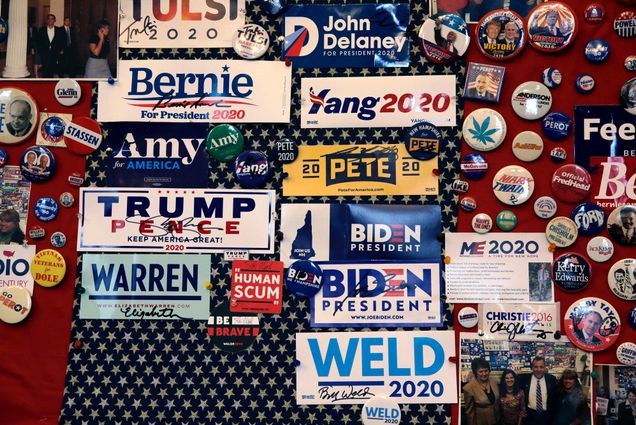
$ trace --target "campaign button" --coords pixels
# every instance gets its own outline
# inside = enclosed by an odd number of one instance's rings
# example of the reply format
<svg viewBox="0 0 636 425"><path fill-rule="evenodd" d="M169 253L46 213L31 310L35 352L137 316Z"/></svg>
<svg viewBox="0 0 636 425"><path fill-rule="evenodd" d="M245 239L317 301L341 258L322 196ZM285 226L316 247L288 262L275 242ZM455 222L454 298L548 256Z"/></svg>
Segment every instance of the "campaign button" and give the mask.
<svg viewBox="0 0 636 425"><path fill-rule="evenodd" d="M298 260L291 264L287 271L285 279L285 283L288 290L295 295L302 298L309 298L316 294L320 289L322 285L322 270L316 263L306 260Z"/></svg>
<svg viewBox="0 0 636 425"><path fill-rule="evenodd" d="M23 152L20 163L20 169L23 176L28 180L35 183L45 182L52 178L56 168L56 163L55 158L50 150L41 146L33 146L28 148Z"/></svg>
<svg viewBox="0 0 636 425"><path fill-rule="evenodd" d="M462 131L464 139L469 146L474 149L480 151L490 151L500 146L503 142L506 136L507 128L504 117L498 112L489 108L480 108L470 113L464 121Z"/></svg>
<svg viewBox="0 0 636 425"><path fill-rule="evenodd" d="M562 74L558 69L554 68L545 68L542 74L542 80L543 84L550 88L556 88L561 84L562 80Z"/></svg>
<svg viewBox="0 0 636 425"><path fill-rule="evenodd" d="M87 155L97 150L103 141L102 130L98 122L88 117L75 117L66 127L64 135L64 140L67 147L70 151L79 155Z"/></svg>
<svg viewBox="0 0 636 425"><path fill-rule="evenodd" d="M213 158L222 162L229 162L234 160L241 152L244 146L244 141L243 136L237 128L229 124L222 124L216 126L210 130L206 139L206 143L208 154Z"/></svg>
<svg viewBox="0 0 636 425"><path fill-rule="evenodd" d="M36 225L30 228L28 234L31 239L36 240L43 239L45 235L45 229L40 226Z"/></svg>
<svg viewBox="0 0 636 425"><path fill-rule="evenodd" d="M632 247L636 246L636 206L626 205L628 206L620 206L614 209L610 214L607 220L607 224L608 232L613 241L623 246L628 246Z"/></svg>
<svg viewBox="0 0 636 425"><path fill-rule="evenodd" d="M575 83L575 87L578 92L582 94L588 94L592 92L595 86L595 81L593 77L588 74L584 73L577 76Z"/></svg>
<svg viewBox="0 0 636 425"><path fill-rule="evenodd" d="M636 343L630 342L624 342L617 347L616 354L618 361L623 364L629 366L636 366Z"/></svg>
<svg viewBox="0 0 636 425"><path fill-rule="evenodd" d="M614 21L613 28L617 35L623 38L631 38L636 36L636 14L632 11L622 11Z"/></svg>
<svg viewBox="0 0 636 425"><path fill-rule="evenodd" d="M596 3L592 3L587 6L584 12L584 17L587 23L599 23L604 19L605 13L604 7L600 4Z"/></svg>
<svg viewBox="0 0 636 425"><path fill-rule="evenodd" d="M529 33L529 43L535 48L541 51L548 52L554 52L562 50L572 43L578 31L578 24L575 12L565 3L552 1L551 2L539 4L528 13L526 26Z"/></svg>
<svg viewBox="0 0 636 425"><path fill-rule="evenodd" d="M482 17L476 28L477 43L480 50L486 57L496 60L507 60L517 56L525 45L526 39L523 19L516 13L512 11L504 9L498 9L487 13Z"/></svg>
<svg viewBox="0 0 636 425"><path fill-rule="evenodd" d="M66 125L65 121L61 118L57 116L50 116L49 118L45 119L42 123L40 127L40 132L43 139L47 142L54 144L60 143L63 139Z"/></svg>
<svg viewBox="0 0 636 425"><path fill-rule="evenodd" d="M629 301L636 301L636 259L630 258L626 258L620 260L613 264L608 273L607 278L610 290L619 298Z"/></svg>
<svg viewBox="0 0 636 425"><path fill-rule="evenodd" d="M69 192L64 192L60 195L59 199L61 205L68 208L72 207L75 201L74 196Z"/></svg>
<svg viewBox="0 0 636 425"><path fill-rule="evenodd" d="M562 147L554 147L550 152L550 157L553 162L557 163L561 163L567 160L567 151Z"/></svg>
<svg viewBox="0 0 636 425"><path fill-rule="evenodd" d="M407 150L411 155L413 157L419 160L429 160L434 158L438 155L440 143L442 139L442 132L435 126L426 122L420 122L411 127L407 132L407 136L405 141Z"/></svg>
<svg viewBox="0 0 636 425"><path fill-rule="evenodd" d="M460 206L463 210L467 212L471 212L475 210L477 208L477 204L476 200L472 197L467 196L460 199Z"/></svg>
<svg viewBox="0 0 636 425"><path fill-rule="evenodd" d="M271 16L274 16L280 14L287 4L287 0L258 0L258 3L262 11Z"/></svg>
<svg viewBox="0 0 636 425"><path fill-rule="evenodd" d="M631 79L624 83L620 90L620 102L623 107L625 111L633 115L636 115L636 77Z"/></svg>
<svg viewBox="0 0 636 425"><path fill-rule="evenodd" d="M67 239L64 233L57 231L52 234L50 240L53 247L58 248L64 247L66 245Z"/></svg>
<svg viewBox="0 0 636 425"><path fill-rule="evenodd" d="M0 167L3 167L8 160L8 156L7 152L3 149L0 149Z"/></svg>
<svg viewBox="0 0 636 425"><path fill-rule="evenodd" d="M68 181L72 186L76 186L78 187L82 185L84 181L83 177L81 177L80 173L75 172L68 176Z"/></svg>
<svg viewBox="0 0 636 425"><path fill-rule="evenodd" d="M575 292L581 290L591 282L592 270L590 263L581 255L574 253L567 253L558 257L552 264L552 279L557 286L563 290Z"/></svg>
<svg viewBox="0 0 636 425"><path fill-rule="evenodd" d="M618 338L621 326L620 317L615 308L606 300L594 297L587 297L575 301L568 309L564 317L565 332L569 340L580 349L593 352L600 351L609 348Z"/></svg>
<svg viewBox="0 0 636 425"><path fill-rule="evenodd" d="M636 307L633 307L628 314L628 322L632 328L636 329Z"/></svg>
<svg viewBox="0 0 636 425"><path fill-rule="evenodd" d="M255 151L244 151L235 159L235 175L241 186L245 188L256 188L264 186L271 173L271 168L267 156L261 152Z"/></svg>
<svg viewBox="0 0 636 425"><path fill-rule="evenodd" d="M451 185L451 189L456 193L466 193L469 189L470 185L467 181L460 179L455 179Z"/></svg>
<svg viewBox="0 0 636 425"><path fill-rule="evenodd" d="M475 215L472 219L472 228L476 233L483 234L487 233L491 230L493 225L491 217L485 213L480 213Z"/></svg>
<svg viewBox="0 0 636 425"><path fill-rule="evenodd" d="M467 306L462 308L459 312L457 317L459 324L463 327L467 329L471 328L477 325L479 317L477 311L472 307Z"/></svg>
<svg viewBox="0 0 636 425"><path fill-rule="evenodd" d="M0 43L3 43L7 40L8 36L8 30L9 30L7 21L4 18L0 17Z"/></svg>
<svg viewBox="0 0 636 425"><path fill-rule="evenodd" d="M0 144L7 144L11 145L20 143L28 139L33 133L37 125L39 114L38 108L34 99L25 91L15 88L0 88Z"/></svg>
<svg viewBox="0 0 636 425"><path fill-rule="evenodd" d="M389 423L392 424L399 424L401 420L401 412L398 403L393 399L384 395L375 395L366 401L363 406L361 416L363 425L372 425Z"/></svg>
<svg viewBox="0 0 636 425"><path fill-rule="evenodd" d="M262 26L255 24L247 24L237 29L233 36L233 49L239 56L245 59L256 59L261 57L266 53L270 43L270 39L268 33Z"/></svg>
<svg viewBox="0 0 636 425"><path fill-rule="evenodd" d="M625 57L624 65L626 70L631 71L636 71L636 56L632 55Z"/></svg>
<svg viewBox="0 0 636 425"><path fill-rule="evenodd" d="M553 192L557 199L569 203L574 203L582 201L589 194L591 187L591 177L588 171L576 164L567 164L560 167L553 173L551 185Z"/></svg>
<svg viewBox="0 0 636 425"><path fill-rule="evenodd" d="M591 239L588 243L586 249L587 254L593 261L601 263L609 260L613 255L614 251L614 247L611 241L607 238L603 236L598 236Z"/></svg>
<svg viewBox="0 0 636 425"><path fill-rule="evenodd" d="M600 39L593 39L588 42L585 47L584 53L587 60L593 63L600 63L605 61L609 57L610 51L610 47L606 40Z"/></svg>
<svg viewBox="0 0 636 425"><path fill-rule="evenodd" d="M30 293L25 287L19 286L11 286L0 289L0 320L9 324L14 324L23 321L30 313L32 302Z"/></svg>
<svg viewBox="0 0 636 425"><path fill-rule="evenodd" d="M439 63L451 63L465 54L470 42L470 37L468 27L466 23L459 15L453 14L439 14L428 17L423 23L418 32L419 46L426 58L432 62Z"/></svg>
<svg viewBox="0 0 636 425"><path fill-rule="evenodd" d="M539 135L532 131L523 131L514 138L512 145L512 150L515 157L520 160L526 162L530 162L534 161L540 157L544 146L543 141Z"/></svg>
<svg viewBox="0 0 636 425"><path fill-rule="evenodd" d="M257 314L245 313L235 313L230 310L230 301L224 300L213 309L208 320L208 334L215 347L226 352L238 352L248 349L254 342L257 338L260 332L260 322Z"/></svg>
<svg viewBox="0 0 636 425"><path fill-rule="evenodd" d="M552 112L543 118L542 123L542 131L545 136L551 140L556 141L561 141L568 137L572 128L572 119L564 113L558 112Z"/></svg>
<svg viewBox="0 0 636 425"><path fill-rule="evenodd" d="M497 172L493 179L492 188L495 195L502 203L509 205L520 205L527 201L532 195L535 185L534 179L530 172L523 167L514 165L504 167Z"/></svg>
<svg viewBox="0 0 636 425"><path fill-rule="evenodd" d="M539 218L546 219L553 217L556 213L557 209L557 205L554 199L548 196L542 196L537 199L534 204L534 212Z"/></svg>
<svg viewBox="0 0 636 425"><path fill-rule="evenodd" d="M542 83L534 81L529 81L521 84L514 89L511 100L513 109L518 116L527 120L533 120L540 119L548 113L552 104L552 96L548 88Z"/></svg>
<svg viewBox="0 0 636 425"><path fill-rule="evenodd" d="M53 249L46 249L36 253L31 263L31 273L35 282L44 287L50 287L58 285L64 278L66 271L66 263L64 257L57 251Z"/></svg>
<svg viewBox="0 0 636 425"><path fill-rule="evenodd" d="M288 138L277 140L276 145L276 157L278 161L284 164L288 164L294 162L298 156L298 147L296 143Z"/></svg>
<svg viewBox="0 0 636 425"><path fill-rule="evenodd" d="M34 206L34 211L36 218L44 222L52 221L56 218L59 212L59 207L57 201L50 197L44 197L37 200Z"/></svg>
<svg viewBox="0 0 636 425"><path fill-rule="evenodd" d="M546 227L546 237L547 241L559 248L564 248L572 245L576 240L578 236L578 230L576 225L569 217L560 216L552 219Z"/></svg>
<svg viewBox="0 0 636 425"><path fill-rule="evenodd" d="M503 210L497 215L496 220L497 227L501 230L506 232L511 231L515 228L518 222L517 217L515 213L509 210Z"/></svg>
<svg viewBox="0 0 636 425"><path fill-rule="evenodd" d="M487 172L488 168L488 164L485 159L481 154L471 153L473 154L468 154L461 158L460 169L466 178L470 180L477 180L482 178Z"/></svg>
<svg viewBox="0 0 636 425"><path fill-rule="evenodd" d="M82 94L81 87L78 82L72 79L65 78L59 80L55 87L55 97L58 102L59 103L64 106L73 106L78 103L80 99Z"/></svg>
<svg viewBox="0 0 636 425"><path fill-rule="evenodd" d="M576 223L580 235L585 236L594 236L601 232L605 227L605 214L603 209L596 204L587 202L589 203L583 203L575 207L572 212L570 218Z"/></svg>

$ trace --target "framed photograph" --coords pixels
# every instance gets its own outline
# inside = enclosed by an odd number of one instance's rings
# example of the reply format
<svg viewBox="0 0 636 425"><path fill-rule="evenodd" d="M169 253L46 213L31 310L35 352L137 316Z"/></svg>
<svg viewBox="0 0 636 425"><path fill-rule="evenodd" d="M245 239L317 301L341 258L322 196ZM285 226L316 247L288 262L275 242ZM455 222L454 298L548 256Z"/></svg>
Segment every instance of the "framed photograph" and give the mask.
<svg viewBox="0 0 636 425"><path fill-rule="evenodd" d="M636 414L636 367L631 366L611 365L594 365L594 369L598 377L595 381L596 413L596 419L595 423L603 425L612 424L623 424L632 423Z"/></svg>
<svg viewBox="0 0 636 425"><path fill-rule="evenodd" d="M481 18L487 13L493 10L500 9L508 9L513 11L518 14L523 18L538 4L546 0L431 0L429 4L429 14L442 13L454 13L459 15L468 23L478 23Z"/></svg>
<svg viewBox="0 0 636 425"><path fill-rule="evenodd" d="M469 63L466 74L466 80L464 90L464 98L483 102L498 103L504 78L505 71L505 67L476 63Z"/></svg>

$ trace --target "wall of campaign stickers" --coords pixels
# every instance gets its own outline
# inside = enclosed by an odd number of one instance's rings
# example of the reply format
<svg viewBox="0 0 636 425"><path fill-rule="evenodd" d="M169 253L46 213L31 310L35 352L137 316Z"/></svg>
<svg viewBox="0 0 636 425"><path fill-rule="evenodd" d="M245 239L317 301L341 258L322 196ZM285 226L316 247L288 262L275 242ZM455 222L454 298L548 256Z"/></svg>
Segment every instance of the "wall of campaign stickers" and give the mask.
<svg viewBox="0 0 636 425"><path fill-rule="evenodd" d="M0 14L0 178L0 336L0 423L272 423L429 423L494 424L511 412L504 382L512 370L528 410L527 424L545 423L543 410L567 424L566 411L575 413L582 423L622 423L636 375L636 272L633 267L634 177L635 4L628 0L602 2L474 0L366 4L235 0L186 2L99 0L86 23L51 18L36 6L4 0ZM542 356L547 373L543 403L534 393L535 356ZM581 385L572 393L564 382L572 373Z"/></svg>

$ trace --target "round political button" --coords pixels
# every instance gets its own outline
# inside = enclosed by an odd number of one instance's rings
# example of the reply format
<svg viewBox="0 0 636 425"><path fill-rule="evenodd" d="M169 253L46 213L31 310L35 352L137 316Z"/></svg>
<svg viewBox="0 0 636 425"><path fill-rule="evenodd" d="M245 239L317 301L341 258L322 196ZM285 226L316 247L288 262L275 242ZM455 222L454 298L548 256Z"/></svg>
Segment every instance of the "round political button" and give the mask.
<svg viewBox="0 0 636 425"><path fill-rule="evenodd" d="M626 258L620 260L613 264L608 273L607 278L610 290L619 298L629 301L636 301L636 259L630 258Z"/></svg>
<svg viewBox="0 0 636 425"><path fill-rule="evenodd" d="M464 121L462 131L464 139L469 146L474 149L480 151L490 151L496 148L502 144L506 136L507 128L504 117L498 112L489 108L479 108L468 115Z"/></svg>
<svg viewBox="0 0 636 425"><path fill-rule="evenodd" d="M7 152L3 149L0 148L0 167L3 167L6 163L8 160L8 156Z"/></svg>
<svg viewBox="0 0 636 425"><path fill-rule="evenodd" d="M523 167L514 165L504 167L497 172L493 179L492 186L495 197L505 204L510 205L520 205L527 201L532 195L535 185L534 179L530 172Z"/></svg>
<svg viewBox="0 0 636 425"><path fill-rule="evenodd" d="M8 36L8 24L6 20L4 18L0 17L0 43L4 43L7 40Z"/></svg>
<svg viewBox="0 0 636 425"><path fill-rule="evenodd" d="M497 215L496 220L497 227L501 230L506 232L511 231L516 227L518 221L517 217L515 213L509 210L503 210Z"/></svg>
<svg viewBox="0 0 636 425"><path fill-rule="evenodd" d="M298 260L291 264L286 272L285 283L288 291L301 298L309 298L315 295L320 289L322 285L322 271L318 265L311 261L305 260Z"/></svg>
<svg viewBox="0 0 636 425"><path fill-rule="evenodd" d="M64 106L72 106L76 105L79 101L81 97L82 92L81 87L78 82L72 79L65 78L59 80L55 87L55 97L58 102L59 103Z"/></svg>
<svg viewBox="0 0 636 425"><path fill-rule="evenodd" d="M270 43L270 39L268 33L262 26L255 24L246 24L235 31L233 38L233 49L239 56L245 59L258 59L264 55L269 47Z"/></svg>
<svg viewBox="0 0 636 425"><path fill-rule="evenodd" d="M626 70L631 71L636 71L636 56L634 55L630 55L625 58L624 62L624 66Z"/></svg>
<svg viewBox="0 0 636 425"><path fill-rule="evenodd" d="M477 325L479 317L477 311L472 307L467 306L462 308L459 312L457 317L459 324L463 327L467 329L471 328Z"/></svg>
<svg viewBox="0 0 636 425"><path fill-rule="evenodd" d="M614 21L613 28L617 35L623 38L632 38L636 36L636 14L632 11L622 11Z"/></svg>
<svg viewBox="0 0 636 425"><path fill-rule="evenodd" d="M593 297L586 297L574 302L568 309L565 315L564 320L565 330L569 340L575 345L583 350L594 352L603 350L609 347L618 339L621 325L620 318L615 308L608 302L602 299Z"/></svg>
<svg viewBox="0 0 636 425"><path fill-rule="evenodd" d="M591 203L582 203L574 208L570 216L572 220L576 223L579 235L584 236L594 236L601 232L605 227L605 214L603 209L595 203Z"/></svg>
<svg viewBox="0 0 636 425"><path fill-rule="evenodd" d="M387 424L399 424L401 420L401 412L398 403L391 398L384 395L375 395L366 401L363 406L361 416L363 425L372 425L389 423Z"/></svg>
<svg viewBox="0 0 636 425"><path fill-rule="evenodd" d="M419 160L429 160L434 158L438 155L440 143L442 139L442 132L435 126L427 122L421 122L414 125L408 130L405 141L407 150L411 155L413 157Z"/></svg>
<svg viewBox="0 0 636 425"><path fill-rule="evenodd" d="M543 84L550 88L556 88L561 84L562 80L562 74L558 69L554 68L545 68L542 74L542 80Z"/></svg>
<svg viewBox="0 0 636 425"><path fill-rule="evenodd" d="M229 162L234 160L241 152L244 146L244 141L243 136L237 128L229 124L220 124L211 129L206 139L206 143L208 154L213 158L222 162Z"/></svg>
<svg viewBox="0 0 636 425"><path fill-rule="evenodd" d="M554 199L548 196L542 196L537 199L534 204L534 212L539 218L546 219L553 217L556 213L557 209L557 205Z"/></svg>
<svg viewBox="0 0 636 425"><path fill-rule="evenodd" d="M581 255L574 253L566 253L555 259L552 265L552 279L557 286L563 290L575 292L583 289L591 282L592 268L589 262Z"/></svg>
<svg viewBox="0 0 636 425"><path fill-rule="evenodd" d="M620 93L620 102L623 107L625 111L633 115L636 115L636 77L625 82L621 88Z"/></svg>
<svg viewBox="0 0 636 425"><path fill-rule="evenodd" d="M280 162L284 164L288 164L294 162L298 156L298 148L297 144L288 138L284 138L277 141L275 146L276 150L276 159Z"/></svg>
<svg viewBox="0 0 636 425"><path fill-rule="evenodd" d="M47 181L53 176L56 168L56 163L55 158L50 150L41 146L33 146L28 148L23 152L20 163L20 169L23 176L28 180L35 183L39 183Z"/></svg>
<svg viewBox="0 0 636 425"><path fill-rule="evenodd" d="M36 218L44 222L52 221L56 218L59 212L59 206L57 202L54 198L48 197L44 197L37 200L34 206L34 211Z"/></svg>
<svg viewBox="0 0 636 425"><path fill-rule="evenodd" d="M636 307L633 307L628 313L628 322L632 328L636 329Z"/></svg>
<svg viewBox="0 0 636 425"><path fill-rule="evenodd" d="M467 24L459 15L453 14L439 14L428 17L423 23L418 33L419 43L420 48L428 60L437 63L450 63L454 61L465 53L470 42L470 37Z"/></svg>
<svg viewBox="0 0 636 425"><path fill-rule="evenodd" d="M51 249L45 249L36 253L31 262L31 273L35 282L44 287L50 287L58 285L64 278L66 271L66 263L64 258L58 251Z"/></svg>
<svg viewBox="0 0 636 425"><path fill-rule="evenodd" d="M208 334L215 346L221 350L227 352L239 352L247 349L253 344L260 332L260 325L258 315L249 313L235 313L230 310L230 301L224 300L212 310L208 320Z"/></svg>
<svg viewBox="0 0 636 425"><path fill-rule="evenodd" d="M25 91L15 88L0 88L0 143L12 145L20 143L28 139L33 133L37 125L39 114L37 105L34 99Z"/></svg>
<svg viewBox="0 0 636 425"><path fill-rule="evenodd" d="M613 241L623 246L636 246L636 206L628 205L615 208L610 214L607 220L607 224L608 232Z"/></svg>
<svg viewBox="0 0 636 425"><path fill-rule="evenodd" d="M481 154L471 153L473 154L468 154L462 157L460 164L460 169L466 178L470 180L476 180L480 179L487 173L488 169L488 164L485 159Z"/></svg>
<svg viewBox="0 0 636 425"><path fill-rule="evenodd" d="M528 13L526 27L529 33L529 43L535 48L541 51L548 52L554 52L559 51L567 47L574 39L578 30L578 25L576 15L571 7L561 2L550 1L551 2L539 4Z"/></svg>
<svg viewBox="0 0 636 425"><path fill-rule="evenodd" d="M591 188L591 177L588 171L584 168L575 164L567 164L558 168L553 174L551 184L552 190L556 198L564 202L571 203L581 202L589 193Z"/></svg>
<svg viewBox="0 0 636 425"><path fill-rule="evenodd" d="M51 144L57 144L62 142L64 134L66 124L64 120L58 116L51 116L42 121L40 128L40 134L43 140Z"/></svg>
<svg viewBox="0 0 636 425"><path fill-rule="evenodd" d="M578 230L575 223L569 218L562 216L558 216L551 220L546 227L546 238L548 242L555 245L556 247L563 248L570 246L575 242L578 236Z"/></svg>
<svg viewBox="0 0 636 425"><path fill-rule="evenodd" d="M271 16L279 15L287 5L287 0L258 0L258 3L262 11Z"/></svg>
<svg viewBox="0 0 636 425"><path fill-rule="evenodd" d="M81 155L87 155L97 150L103 141L102 130L98 122L88 117L74 117L71 122L67 124L64 134L64 140L67 147L71 152Z"/></svg>
<svg viewBox="0 0 636 425"><path fill-rule="evenodd" d="M584 12L584 17L587 23L599 23L604 19L605 13L604 7L600 4L596 3L592 3L587 6Z"/></svg>
<svg viewBox="0 0 636 425"><path fill-rule="evenodd" d="M475 215L472 219L472 227L475 232L480 234L484 234L489 232L492 228L493 223L491 218L488 214L484 213L480 213Z"/></svg>
<svg viewBox="0 0 636 425"><path fill-rule="evenodd" d="M476 33L477 43L483 55L491 59L498 60L508 60L518 55L526 43L523 19L515 12L505 9L498 9L487 13L482 17L476 28Z"/></svg>
<svg viewBox="0 0 636 425"><path fill-rule="evenodd" d="M512 150L515 157L520 160L526 162L530 162L534 161L540 157L544 147L542 138L536 133L532 131L524 131L516 135L512 144Z"/></svg>
<svg viewBox="0 0 636 425"><path fill-rule="evenodd" d="M594 90L595 86L595 81L593 77L588 74L584 73L578 75L575 81L575 87L578 92L582 94L589 94Z"/></svg>
<svg viewBox="0 0 636 425"><path fill-rule="evenodd" d="M235 159L235 175L241 186L245 188L256 188L264 186L271 173L271 168L267 156L261 152L255 151L244 151Z"/></svg>
<svg viewBox="0 0 636 425"><path fill-rule="evenodd" d="M527 120L533 120L540 119L548 113L552 104L552 96L548 88L543 83L532 81L521 83L513 92L511 100L513 109L518 116Z"/></svg>
<svg viewBox="0 0 636 425"><path fill-rule="evenodd" d="M607 261L613 256L614 250L614 246L610 240L603 236L598 236L591 239L588 243L586 249L587 254L589 258L596 262L602 263Z"/></svg>
<svg viewBox="0 0 636 425"><path fill-rule="evenodd" d="M466 193L469 189L470 185L469 182L461 179L455 179L451 185L451 189L456 193Z"/></svg>
<svg viewBox="0 0 636 425"><path fill-rule="evenodd" d="M636 366L636 344L632 342L624 342L617 347L616 354L618 361L623 364L629 366Z"/></svg>
<svg viewBox="0 0 636 425"><path fill-rule="evenodd" d="M65 246L67 241L67 239L64 233L57 231L52 234L50 240L52 246L56 248L60 248Z"/></svg>
<svg viewBox="0 0 636 425"><path fill-rule="evenodd" d="M59 196L60 204L63 206L69 208L73 206L75 200L73 195L69 192L64 192Z"/></svg>
<svg viewBox="0 0 636 425"><path fill-rule="evenodd" d="M473 197L465 196L460 199L460 206L463 210L467 212L471 212L475 210L477 207L477 203L475 199Z"/></svg>
<svg viewBox="0 0 636 425"><path fill-rule="evenodd" d="M33 225L35 226L31 226L28 232L29 237L33 240L36 240L43 239L46 233L45 234L45 229L38 225Z"/></svg>
<svg viewBox="0 0 636 425"><path fill-rule="evenodd" d="M605 61L609 57L610 51L610 47L608 42L602 39L593 39L588 42L585 47L584 52L585 56L587 60L593 63L600 63Z"/></svg>
<svg viewBox="0 0 636 425"><path fill-rule="evenodd" d="M553 162L557 163L561 163L567 160L567 151L562 147L554 147L550 152L550 157Z"/></svg>
<svg viewBox="0 0 636 425"><path fill-rule="evenodd" d="M31 310L31 306L32 302L30 293L25 287L19 286L10 286L6 287L0 288L0 320L9 324L14 324L23 321L29 314Z"/></svg>
<svg viewBox="0 0 636 425"><path fill-rule="evenodd" d="M566 139L570 134L572 127L572 119L564 113L560 112L552 112L545 116L542 121L542 133L549 139L555 141L560 141Z"/></svg>

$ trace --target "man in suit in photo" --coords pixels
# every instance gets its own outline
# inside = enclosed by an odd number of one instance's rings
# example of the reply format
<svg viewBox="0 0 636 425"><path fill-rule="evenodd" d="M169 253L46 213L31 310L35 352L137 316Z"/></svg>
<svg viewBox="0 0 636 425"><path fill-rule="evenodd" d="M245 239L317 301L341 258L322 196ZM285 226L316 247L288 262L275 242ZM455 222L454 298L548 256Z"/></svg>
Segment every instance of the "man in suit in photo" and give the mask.
<svg viewBox="0 0 636 425"><path fill-rule="evenodd" d="M535 26L530 29L530 35L544 36L565 37L557 25L559 17L559 13L555 10L551 10L546 13L545 20L545 25L541 26Z"/></svg>
<svg viewBox="0 0 636 425"><path fill-rule="evenodd" d="M553 415L556 404L556 399L557 381L554 376L546 372L545 363L545 359L540 356L536 356L532 362L532 373L528 374L521 374L519 378L521 388L523 389L525 397L527 418L524 425L548 425Z"/></svg>
<svg viewBox="0 0 636 425"><path fill-rule="evenodd" d="M495 97L492 93L488 91L489 81L489 76L485 73L479 73L475 79L474 88L469 88L466 97L479 100L479 99L491 101L496 101Z"/></svg>
<svg viewBox="0 0 636 425"><path fill-rule="evenodd" d="M31 121L32 109L30 103L22 99L16 99L11 102L8 109L8 117L6 126L8 133L16 137L25 137L31 130L33 125Z"/></svg>
<svg viewBox="0 0 636 425"><path fill-rule="evenodd" d="M600 328L603 321L602 316L597 312L592 310L585 313L581 321L583 325L581 329L575 326L574 333L578 340L588 345L596 345L602 342L598 337L594 336Z"/></svg>
<svg viewBox="0 0 636 425"><path fill-rule="evenodd" d="M516 50L519 44L519 29L515 23L510 21L505 24L504 29L504 39L501 41L507 45L512 45L515 47L511 50Z"/></svg>
<svg viewBox="0 0 636 425"><path fill-rule="evenodd" d="M65 36L64 31L60 28L55 26L56 19L55 15L49 14L47 17L47 24L39 29L38 34L38 39L37 48L42 64L42 77L46 78L50 78L60 74L60 65L64 51L65 43Z"/></svg>
<svg viewBox="0 0 636 425"><path fill-rule="evenodd" d="M77 33L75 28L72 24L70 17L65 17L61 29L63 31L64 39L64 47L60 66L61 72L64 76L75 77L77 67L76 62L78 53L77 44Z"/></svg>
<svg viewBox="0 0 636 425"><path fill-rule="evenodd" d="M636 207L632 206L626 206L620 209L620 222L616 222L609 225L608 232L613 240L622 245L629 246L636 246Z"/></svg>
<svg viewBox="0 0 636 425"><path fill-rule="evenodd" d="M451 53L456 54L458 53L457 49L454 45L457 37L455 33L451 30L449 30L445 38L442 34L442 22L438 18L435 22L435 26L434 30L435 36L435 41L436 45L442 48Z"/></svg>

